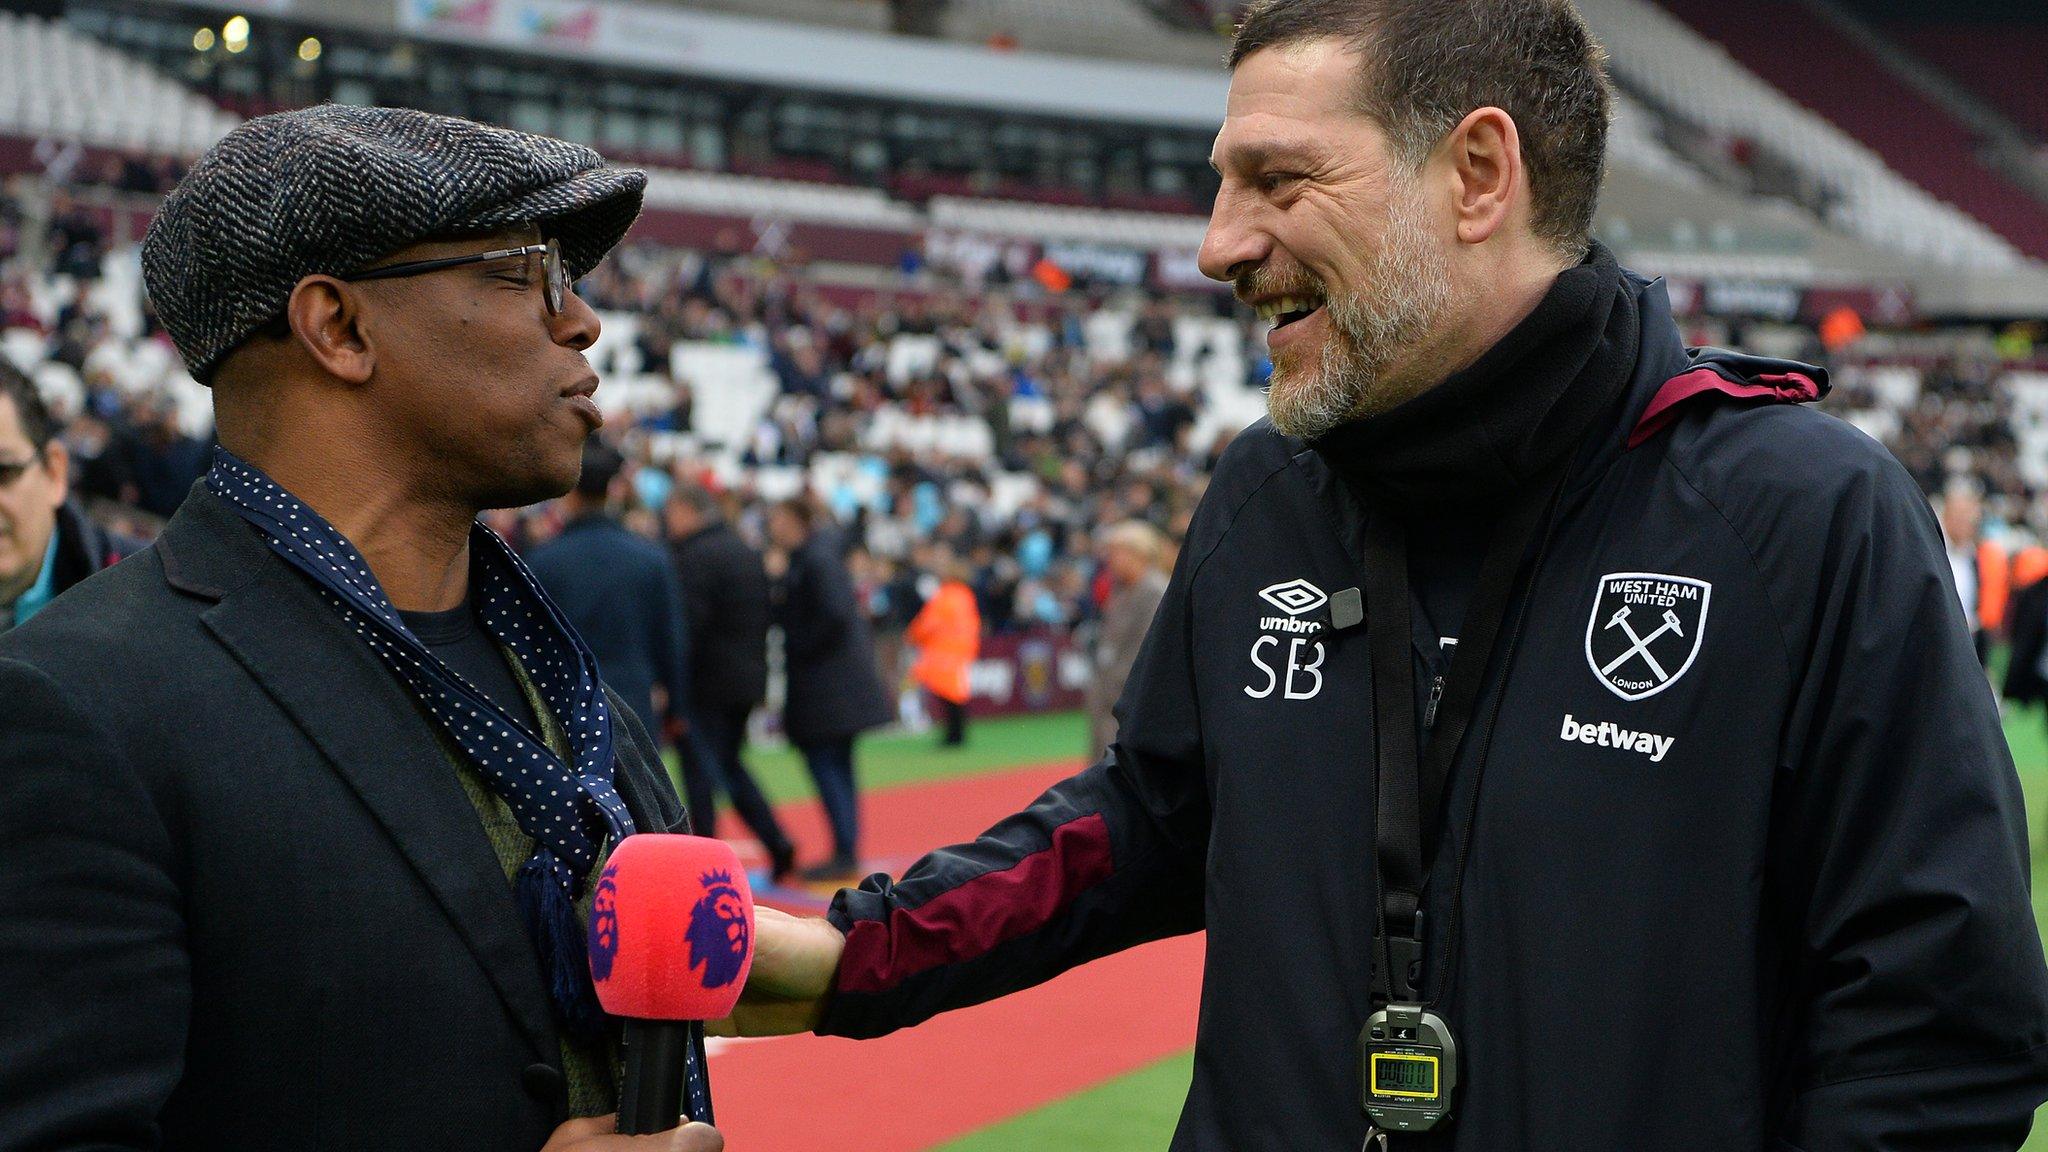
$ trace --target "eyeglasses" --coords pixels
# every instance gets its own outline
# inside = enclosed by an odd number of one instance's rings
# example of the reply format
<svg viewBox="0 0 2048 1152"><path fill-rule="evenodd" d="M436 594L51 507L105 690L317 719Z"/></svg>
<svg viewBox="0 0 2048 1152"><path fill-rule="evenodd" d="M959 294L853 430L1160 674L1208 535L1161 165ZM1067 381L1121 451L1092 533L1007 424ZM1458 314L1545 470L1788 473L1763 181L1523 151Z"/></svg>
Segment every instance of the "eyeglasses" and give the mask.
<svg viewBox="0 0 2048 1152"><path fill-rule="evenodd" d="M546 306L549 316L559 315L564 309L571 287L571 281L557 240L552 238L542 243L459 256L393 264L340 275L336 278L348 282L413 276L450 268L517 257L541 255L544 273Z"/></svg>
<svg viewBox="0 0 2048 1152"><path fill-rule="evenodd" d="M17 461L0 461L0 491L9 488L23 477L27 471L41 461L42 453L37 450L24 459Z"/></svg>

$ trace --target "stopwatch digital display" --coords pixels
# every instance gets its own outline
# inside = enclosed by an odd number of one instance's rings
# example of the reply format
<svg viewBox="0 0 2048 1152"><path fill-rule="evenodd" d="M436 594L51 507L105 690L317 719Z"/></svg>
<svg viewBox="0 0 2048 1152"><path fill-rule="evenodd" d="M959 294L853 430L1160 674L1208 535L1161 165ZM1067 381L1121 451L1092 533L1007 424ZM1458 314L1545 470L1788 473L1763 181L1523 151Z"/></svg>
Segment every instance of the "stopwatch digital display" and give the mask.
<svg viewBox="0 0 2048 1152"><path fill-rule="evenodd" d="M1361 1035L1361 1064L1364 1110L1378 1128L1391 1132L1418 1132L1428 1130L1450 1116L1456 1083L1456 1044L1447 1025L1437 1016L1418 1005L1392 1004L1371 1016Z"/></svg>
<svg viewBox="0 0 2048 1152"><path fill-rule="evenodd" d="M1389 1053L1375 1052L1370 1057L1373 1091L1375 1095L1411 1098L1419 1100L1435 1100L1440 1094L1441 1056L1422 1053Z"/></svg>

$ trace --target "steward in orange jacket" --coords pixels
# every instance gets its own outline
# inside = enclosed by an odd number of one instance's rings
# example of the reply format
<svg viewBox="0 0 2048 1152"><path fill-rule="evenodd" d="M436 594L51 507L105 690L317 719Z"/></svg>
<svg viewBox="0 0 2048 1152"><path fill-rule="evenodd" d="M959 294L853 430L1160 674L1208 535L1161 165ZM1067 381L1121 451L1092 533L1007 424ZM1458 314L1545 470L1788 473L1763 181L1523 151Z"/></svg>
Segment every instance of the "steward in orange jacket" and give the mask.
<svg viewBox="0 0 2048 1152"><path fill-rule="evenodd" d="M950 703L964 705L970 697L969 671L980 650L981 622L974 594L964 582L951 577L944 582L909 625L905 638L920 650L911 672L918 683L935 695Z"/></svg>

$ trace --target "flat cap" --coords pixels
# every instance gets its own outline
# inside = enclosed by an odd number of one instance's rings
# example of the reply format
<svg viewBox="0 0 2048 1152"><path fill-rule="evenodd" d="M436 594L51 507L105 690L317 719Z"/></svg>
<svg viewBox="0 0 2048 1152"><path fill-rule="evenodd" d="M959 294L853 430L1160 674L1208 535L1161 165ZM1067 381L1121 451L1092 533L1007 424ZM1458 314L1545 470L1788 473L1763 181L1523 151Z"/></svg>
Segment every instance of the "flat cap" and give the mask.
<svg viewBox="0 0 2048 1152"><path fill-rule="evenodd" d="M205 154L163 204L146 232L141 253L145 284L160 319L196 379L207 383L222 357L283 311L296 284L308 274L341 275L424 238L538 222L558 240L571 275L584 276L622 238L639 213L647 175L639 170L608 168L597 151L573 143L416 110L328 105L258 117L238 126Z"/></svg>

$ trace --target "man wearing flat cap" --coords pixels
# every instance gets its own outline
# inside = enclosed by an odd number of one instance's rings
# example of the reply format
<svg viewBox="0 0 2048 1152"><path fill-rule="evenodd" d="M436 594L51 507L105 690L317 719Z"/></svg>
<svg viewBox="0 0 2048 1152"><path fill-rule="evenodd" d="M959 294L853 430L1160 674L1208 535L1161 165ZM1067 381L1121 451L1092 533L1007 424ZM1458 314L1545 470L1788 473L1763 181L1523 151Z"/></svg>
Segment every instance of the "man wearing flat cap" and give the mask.
<svg viewBox="0 0 2048 1152"><path fill-rule="evenodd" d="M644 729L599 681L594 659L518 558L475 516L560 495L576 481L584 441L601 422L585 357L600 322L570 287L620 239L637 215L646 178L571 144L413 111L329 106L251 120L221 140L166 201L142 245L145 280L159 315L197 379L212 386L220 450L155 545L69 592L0 642L0 1152L24 1149L716 1150L721 1140L703 1123L652 1138L615 1135L617 1034L597 1007L582 956L591 882L615 841L635 831L685 831L688 822ZM701 1044L691 1054L685 1108L710 1120Z"/></svg>

